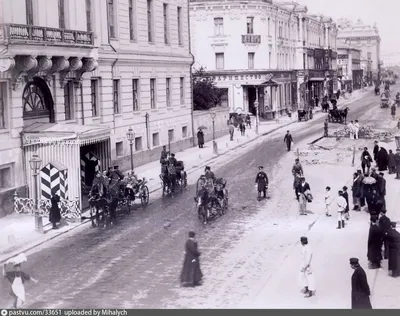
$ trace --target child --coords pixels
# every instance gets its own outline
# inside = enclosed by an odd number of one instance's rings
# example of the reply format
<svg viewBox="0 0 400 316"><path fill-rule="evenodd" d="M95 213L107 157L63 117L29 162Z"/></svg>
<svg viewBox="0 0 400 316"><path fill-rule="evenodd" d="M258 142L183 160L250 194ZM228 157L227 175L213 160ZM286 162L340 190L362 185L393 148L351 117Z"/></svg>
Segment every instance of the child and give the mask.
<svg viewBox="0 0 400 316"><path fill-rule="evenodd" d="M331 217L331 213L330 208L332 202L331 195L331 191L330 193L331 188L328 186L326 187L325 200L326 212L326 216Z"/></svg>
<svg viewBox="0 0 400 316"><path fill-rule="evenodd" d="M350 215L349 210L349 198L347 190L348 190L347 186L344 186L343 189L343 196L345 199L347 204L344 214L346 220L349 220Z"/></svg>

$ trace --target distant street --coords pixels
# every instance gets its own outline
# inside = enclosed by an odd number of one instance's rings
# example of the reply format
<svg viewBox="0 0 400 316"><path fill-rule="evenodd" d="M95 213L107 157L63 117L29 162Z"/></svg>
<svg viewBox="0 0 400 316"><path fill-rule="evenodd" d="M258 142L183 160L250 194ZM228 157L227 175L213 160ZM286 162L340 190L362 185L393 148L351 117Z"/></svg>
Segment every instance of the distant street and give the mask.
<svg viewBox="0 0 400 316"><path fill-rule="evenodd" d="M225 272L216 283L211 292L200 289L199 301L209 302L205 308L228 306L251 290L249 283L243 284L243 289L228 293L219 289L219 283L239 288L241 278L246 278L246 274L252 274L257 280L257 265L255 261L259 244L250 244L240 253L232 254L230 263L218 261L223 253L228 253L246 231L256 228L259 223L253 221L253 215L260 212L265 213L265 220L271 222L271 231L264 231L270 240L279 240L281 234L293 234L293 244L305 227L299 227L299 232L284 230L297 215L283 202L293 203L294 195L291 188L283 188L278 185L282 177L290 177L292 165L280 165L280 158L287 154L283 139L286 128L268 136L257 146L249 146L248 152L233 161L226 162L214 171L217 177L227 178L230 199L228 214L205 228L198 220L193 200L195 188L191 185L186 192L173 198L154 199L146 210L138 209L133 214L120 217L117 225L109 230L88 228L76 234L72 233L56 240L47 247L31 255L24 269L38 279L40 283L27 286L27 308L86 308L95 306L99 308L172 308L191 308L192 306L178 306L173 303L191 289L180 289L179 278L184 252L184 244L189 230L195 230L198 235L199 246L202 253L201 262L206 283L210 268ZM295 143L308 138L322 136L325 116L308 122L295 123L288 127L292 132ZM258 165L263 165L270 179L272 192L270 201L257 202L254 182ZM356 119L375 106L379 112L379 98L371 91L366 92L361 100L350 105L349 119ZM285 247L270 247L271 261L285 254ZM5 294L0 296L0 305L5 306L10 303L11 298ZM3 279L0 286L7 293L9 284ZM330 124L331 130L341 125ZM280 225L281 229L273 229L273 225ZM231 303L223 303L226 298Z"/></svg>

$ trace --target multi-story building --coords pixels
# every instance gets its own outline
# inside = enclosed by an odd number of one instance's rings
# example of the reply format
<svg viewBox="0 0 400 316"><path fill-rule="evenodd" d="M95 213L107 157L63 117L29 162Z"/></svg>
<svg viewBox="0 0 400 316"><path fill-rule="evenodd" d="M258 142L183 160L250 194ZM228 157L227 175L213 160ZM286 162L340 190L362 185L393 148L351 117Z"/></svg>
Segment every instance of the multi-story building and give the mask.
<svg viewBox="0 0 400 316"><path fill-rule="evenodd" d="M394 52L392 53L382 54L383 65L385 68L390 67L400 67L400 53L398 52Z"/></svg>
<svg viewBox="0 0 400 316"><path fill-rule="evenodd" d="M361 50L361 55L367 58L369 64L371 64L369 73L367 73L367 81L372 82L380 79L381 60L380 45L381 40L376 23L374 26L364 24L360 19L355 24L346 19L342 19L338 21L339 28L338 39Z"/></svg>
<svg viewBox="0 0 400 316"><path fill-rule="evenodd" d="M363 83L363 69L361 66L361 61L362 59L361 54L361 50L354 47L345 43L340 43L337 48L338 56L338 66L341 70L341 74L339 82L341 83L341 90L344 90L348 91L351 87L351 89L356 90L361 88Z"/></svg>
<svg viewBox="0 0 400 316"><path fill-rule="evenodd" d="M209 75L214 77L218 87L225 90L225 97L232 112L242 111L256 113L256 106L261 117L272 118L290 109L296 108L300 99L309 101L305 93L300 97L300 86L306 77L308 81L322 82L321 93L327 78L334 78L335 53L336 29L332 21L323 17L313 18L307 15L307 8L296 4L277 3L269 0L233 1L190 0L190 11L192 51L195 57L195 65L205 67ZM306 72L316 70L311 76ZM312 90L310 83L309 95Z"/></svg>
<svg viewBox="0 0 400 316"><path fill-rule="evenodd" d="M159 155L160 147L170 142L172 149L189 144L192 135L190 70L193 62L189 47L188 6L187 1L173 0L166 2L151 0L60 0L54 1L15 0L0 2L1 21L0 34L0 49L2 53L0 61L0 210L5 201L13 202L11 198L15 190L34 192L33 174L29 162L36 151L42 161L38 179L40 198L49 198L52 193L57 193L65 200L81 199L83 189L90 185L97 170L106 170L115 163L125 170L130 168L130 151L136 165ZM130 145L126 136L129 127L135 134Z"/></svg>

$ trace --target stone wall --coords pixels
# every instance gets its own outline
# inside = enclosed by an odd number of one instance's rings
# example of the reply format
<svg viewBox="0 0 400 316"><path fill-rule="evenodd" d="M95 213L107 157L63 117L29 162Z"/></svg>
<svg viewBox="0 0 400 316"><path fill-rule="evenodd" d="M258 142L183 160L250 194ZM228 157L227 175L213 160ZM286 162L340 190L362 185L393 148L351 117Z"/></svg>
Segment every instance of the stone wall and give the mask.
<svg viewBox="0 0 400 316"><path fill-rule="evenodd" d="M14 209L14 195L16 191L18 195L23 197L28 196L28 193L27 186L23 186L21 187L14 188L4 191L0 192L0 218L13 213Z"/></svg>
<svg viewBox="0 0 400 316"><path fill-rule="evenodd" d="M197 135L198 127L203 126L208 128L203 130L204 134L205 142L212 140L213 136L213 131L212 120L210 115L210 111L194 111L194 120L193 124L194 126L195 136ZM219 107L214 109L216 114L215 123L215 137L218 138L228 134L229 107ZM195 143L197 146L197 137L195 137Z"/></svg>

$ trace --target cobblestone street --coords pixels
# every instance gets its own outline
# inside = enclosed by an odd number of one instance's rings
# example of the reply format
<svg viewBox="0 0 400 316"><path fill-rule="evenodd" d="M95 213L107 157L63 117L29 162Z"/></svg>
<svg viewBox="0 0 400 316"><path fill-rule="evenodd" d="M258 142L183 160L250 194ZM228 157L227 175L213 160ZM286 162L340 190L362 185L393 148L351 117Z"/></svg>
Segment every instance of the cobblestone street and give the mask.
<svg viewBox="0 0 400 316"><path fill-rule="evenodd" d="M198 220L193 199L195 190L194 185L201 172L190 174L189 189L174 198L162 198L158 195L151 196L151 204L145 210L137 209L133 214L120 217L117 225L108 230L91 228L87 225L70 234L47 243L30 254L24 269L38 279L40 283L27 286L27 308L86 308L95 306L99 308L257 308L254 298L258 297L265 287L282 291L282 286L276 286L289 264L282 264L292 254L300 236L319 225L319 214L299 217L296 203L292 189L291 167L295 157L295 152L287 153L282 139L287 130L283 129L216 159L211 165L217 177L226 177L230 197L228 214L205 228ZM205 278L203 287L193 289L179 288L179 278L184 252L184 244L189 230L196 230L200 249L202 253L201 262ZM379 118L390 114L388 110L378 108L379 101L370 90L361 100L350 105L349 119L359 119L361 124L371 124L362 120L371 120L373 126L379 123ZM294 147L322 136L324 117L307 122L296 123L290 126L295 143ZM257 202L254 181L259 164L264 166L270 179L270 200ZM5 306L11 302L11 297L0 294L0 305ZM3 293L7 293L9 284L3 279L0 285ZM324 174L311 174L312 181L316 181ZM297 270L298 262L293 262L292 267ZM326 171L334 175L335 169ZM330 124L332 129L340 125ZM307 177L307 165L304 171ZM346 296L350 290L344 290Z"/></svg>

